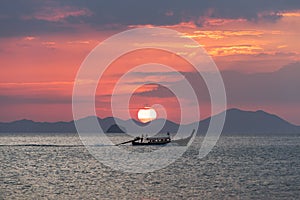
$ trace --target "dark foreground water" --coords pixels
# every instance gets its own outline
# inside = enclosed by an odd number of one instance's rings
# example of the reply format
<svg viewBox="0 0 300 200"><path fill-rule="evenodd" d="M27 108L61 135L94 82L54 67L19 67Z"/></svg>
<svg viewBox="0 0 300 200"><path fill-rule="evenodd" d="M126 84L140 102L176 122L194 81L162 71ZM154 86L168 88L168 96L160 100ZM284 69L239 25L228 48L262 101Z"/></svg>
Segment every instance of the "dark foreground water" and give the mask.
<svg viewBox="0 0 300 200"><path fill-rule="evenodd" d="M200 141L199 137L188 151L174 163L165 168L155 172L143 174L132 174L115 171L105 166L90 155L77 137L21 137L0 137L0 199L128 199L299 199L300 195L300 137L221 137L218 143L208 156L203 159L197 158ZM120 142L125 139L116 135L113 139ZM127 147L132 148L145 148L143 147Z"/></svg>

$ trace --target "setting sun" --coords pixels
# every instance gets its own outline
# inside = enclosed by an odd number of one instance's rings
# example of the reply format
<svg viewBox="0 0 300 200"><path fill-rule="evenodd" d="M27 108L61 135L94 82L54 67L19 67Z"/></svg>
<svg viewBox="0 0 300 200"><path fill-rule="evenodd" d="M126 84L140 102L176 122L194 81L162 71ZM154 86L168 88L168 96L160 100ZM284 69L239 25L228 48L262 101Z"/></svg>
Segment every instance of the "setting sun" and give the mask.
<svg viewBox="0 0 300 200"><path fill-rule="evenodd" d="M155 110L153 108L149 107L145 107L140 109L139 108L138 114L138 118L141 122L146 123L151 121L155 119L156 119L157 115Z"/></svg>

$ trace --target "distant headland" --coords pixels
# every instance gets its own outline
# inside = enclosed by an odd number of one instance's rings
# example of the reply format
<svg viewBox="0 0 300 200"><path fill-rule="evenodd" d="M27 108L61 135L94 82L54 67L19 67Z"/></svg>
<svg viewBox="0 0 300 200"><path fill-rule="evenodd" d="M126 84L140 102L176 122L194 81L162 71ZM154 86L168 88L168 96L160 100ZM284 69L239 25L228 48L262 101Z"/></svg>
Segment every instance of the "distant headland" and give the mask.
<svg viewBox="0 0 300 200"><path fill-rule="evenodd" d="M278 116L265 112L261 110L257 111L247 111L234 108L226 111L226 118L222 134L229 135L288 135L286 134L300 135L300 126L292 124ZM30 120L23 119L21 120L10 122L0 122L0 135L10 135L22 133L35 134L60 134L69 133L76 134L77 132L74 121L64 122L37 122ZM97 119L104 132L109 133L126 133L126 128L117 126L116 124L127 124L133 122L142 126L142 123L134 120L135 119L124 120L117 118L110 117L101 119L97 117ZM217 117L221 114L218 114L203 120L189 124L183 125L184 126L188 126L199 122L198 134L205 134L207 130L211 118ZM179 124L166 120L163 128L161 129L160 133L172 132L174 133L178 130ZM95 116L79 119L80 123L84 123ZM86 130L90 132L97 131L91 129L92 130ZM160 118L155 120L161 120Z"/></svg>

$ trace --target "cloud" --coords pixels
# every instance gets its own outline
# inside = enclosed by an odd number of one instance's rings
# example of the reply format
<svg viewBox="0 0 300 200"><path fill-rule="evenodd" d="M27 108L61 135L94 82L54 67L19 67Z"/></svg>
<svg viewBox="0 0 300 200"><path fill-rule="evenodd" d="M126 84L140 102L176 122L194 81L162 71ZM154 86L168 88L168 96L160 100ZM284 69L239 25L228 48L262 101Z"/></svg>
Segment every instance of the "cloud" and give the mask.
<svg viewBox="0 0 300 200"><path fill-rule="evenodd" d="M33 36L27 36L23 38L25 39L23 40L27 41L31 41L37 39Z"/></svg>
<svg viewBox="0 0 300 200"><path fill-rule="evenodd" d="M33 14L32 16L24 17L22 18L26 19L30 19L34 18L34 19L52 22L56 22L63 21L69 18L74 18L82 16L90 16L93 14L87 9L83 8L83 9L71 7L65 6L67 7L52 8L46 7Z"/></svg>
<svg viewBox="0 0 300 200"><path fill-rule="evenodd" d="M243 52L246 54L236 54L238 55L229 54L225 56L218 56L216 53L214 59L219 68L225 70L225 69L230 70L248 73L273 71L278 69L290 63L299 61L299 53L294 51L287 51L289 50L282 51L275 47L271 49L260 51L251 51L251 54L247 54L247 52ZM208 50L212 55L214 48Z"/></svg>
<svg viewBox="0 0 300 200"><path fill-rule="evenodd" d="M26 104L71 104L71 93L70 91L73 85L73 82L9 82L7 83L0 83L0 104L3 105L17 105L17 104L21 105Z"/></svg>
<svg viewBox="0 0 300 200"><path fill-rule="evenodd" d="M42 45L46 47L46 48L50 48L51 49L55 48L56 42L50 41L45 41L47 42L42 42Z"/></svg>
<svg viewBox="0 0 300 200"><path fill-rule="evenodd" d="M281 13L282 16L287 17L300 17L300 13L295 11L290 11L292 12L287 12Z"/></svg>
<svg viewBox="0 0 300 200"><path fill-rule="evenodd" d="M233 71L225 71L221 72L225 86L229 105L244 105L259 104L263 105L282 104L282 105L299 104L300 100L300 91L299 93L300 81L299 77L300 71L300 62L296 62L285 66L275 72L247 74ZM205 84L197 72L185 72L185 77L194 87L199 99L206 101L211 101ZM173 96L169 89L159 85L147 91L138 93L137 95L164 98ZM178 81L176 82L170 82L170 88L179 88L183 81ZM213 79L215 75L213 74L206 74ZM160 76L164 76L164 72L160 72ZM183 94L186 91L182 91Z"/></svg>
<svg viewBox="0 0 300 200"><path fill-rule="evenodd" d="M72 102L72 100L70 96L56 95L31 95L0 95L0 101L2 105L17 105L17 104L25 106L27 104L42 104L46 105L55 104L71 104Z"/></svg>
<svg viewBox="0 0 300 200"><path fill-rule="evenodd" d="M169 89L161 85L157 84L151 84L152 86L152 90L138 91L135 92L134 95L148 97L153 97L166 98L173 97L175 96L173 92Z"/></svg>
<svg viewBox="0 0 300 200"><path fill-rule="evenodd" d="M226 0L204 1L194 0L186 2L181 0L153 1L140 1L136 0L120 1L113 0L109 1L100 0L80 1L82 0L65 1L61 0L51 1L48 0L42 1L29 0L25 1L18 1L16 0L10 1L5 0L0 2L0 25L1 27L0 36L6 36L38 34L44 34L54 32L70 32L76 30L73 25L89 25L101 30L106 29L121 29L133 25L143 25L170 26L180 24L191 24L199 26L208 25L221 25L229 22L233 20L248 20L257 21L262 20L275 21L279 19L283 16L295 16L294 10L300 9L300 1L290 0L281 0L277 1L271 0L255 0L251 1L245 0L238 1L234 0Z"/></svg>
<svg viewBox="0 0 300 200"><path fill-rule="evenodd" d="M247 45L248 44L244 45L238 45L230 46L214 47L209 50L209 53L212 55L216 56L216 55L220 56L237 55L243 54L250 55L255 55L263 51L263 48L257 45L256 46L252 45Z"/></svg>
<svg viewBox="0 0 300 200"><path fill-rule="evenodd" d="M113 0L111 1L101 1L97 0L89 1L78 1L72 1L73 6L83 7L89 9L93 14L93 21L88 21L98 24L112 24L135 25L142 24L165 25L171 25L193 21L201 26L205 23L205 19L210 19L213 24L217 24L226 22L226 20L221 21L218 19L238 19L257 20L261 19L276 20L281 17L281 11L294 10L300 7L300 2L293 0L282 0L278 1L268 0L255 0L251 1L245 0L238 1L234 0L229 0L225 1L221 0L210 1L208 0L204 1L194 0L186 2L181 0L174 0L160 1L156 0L152 1L140 1L136 0L120 1Z"/></svg>
<svg viewBox="0 0 300 200"><path fill-rule="evenodd" d="M0 6L0 11L1 15L0 20L0 26L2 27L0 33L0 37L22 36L29 35L34 35L54 33L61 32L71 32L76 30L71 25L77 22L75 19L76 18L93 15L88 9L70 5L63 5L63 1L34 1L36 0L20 1L15 0L13 1L1 1Z"/></svg>
<svg viewBox="0 0 300 200"><path fill-rule="evenodd" d="M230 38L228 37L237 36L241 37L250 36L254 36L259 37L266 33L266 31L258 30L240 30L236 31L228 30L222 30L202 31L196 30L198 31L195 31L191 34L185 33L185 36L183 37L193 38L197 38L201 39L202 38L219 39Z"/></svg>
<svg viewBox="0 0 300 200"><path fill-rule="evenodd" d="M269 104L284 104L282 105L298 104L300 101L300 93L298 92L300 85L299 75L300 73L300 62L285 66L279 70L274 72L268 73L245 74L237 72L227 71L229 72L223 72L223 77L227 90L227 95L229 104L245 104L255 104L259 103L262 105Z"/></svg>

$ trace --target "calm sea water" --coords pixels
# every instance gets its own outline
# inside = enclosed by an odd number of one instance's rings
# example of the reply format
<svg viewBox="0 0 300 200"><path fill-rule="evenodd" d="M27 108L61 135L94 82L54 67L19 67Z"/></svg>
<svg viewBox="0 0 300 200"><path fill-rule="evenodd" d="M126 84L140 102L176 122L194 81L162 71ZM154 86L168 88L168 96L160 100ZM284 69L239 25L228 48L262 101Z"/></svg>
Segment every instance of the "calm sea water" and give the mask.
<svg viewBox="0 0 300 200"><path fill-rule="evenodd" d="M81 145L81 141L76 136L64 136L42 137L34 136L26 137L16 136L14 137L0 137L0 199L134 199L299 199L300 195L300 137L221 137L214 149L203 159L198 159L198 150L201 143L201 138L197 138L193 144L183 156L174 163L165 168L158 171L144 174L132 174L115 171L98 161ZM124 141L125 137L121 136L115 136L111 139L115 141ZM126 147L130 148L138 148L142 152L144 147Z"/></svg>

